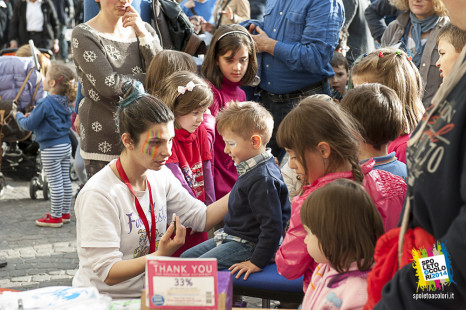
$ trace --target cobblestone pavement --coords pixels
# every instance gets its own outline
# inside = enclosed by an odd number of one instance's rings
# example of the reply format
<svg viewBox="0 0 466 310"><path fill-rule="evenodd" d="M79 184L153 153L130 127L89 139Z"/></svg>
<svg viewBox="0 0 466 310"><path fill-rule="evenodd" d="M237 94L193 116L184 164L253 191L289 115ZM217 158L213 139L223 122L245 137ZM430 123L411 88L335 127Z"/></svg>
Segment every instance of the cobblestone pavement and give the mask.
<svg viewBox="0 0 466 310"><path fill-rule="evenodd" d="M50 286L70 286L79 263L76 251L76 235L74 211L71 207L71 224L65 224L60 228L47 228L35 226L35 220L50 212L50 200L44 200L41 191L37 192L37 200L31 200L29 194L29 181L14 181L7 178L8 186L5 190L4 195L0 197L0 258L5 259L8 263L6 267L0 268L0 288L16 289L21 291ZM261 308L261 300L256 298L244 297L244 300L248 302L248 307L255 308ZM73 182L73 192L75 193L78 186L77 182ZM272 302L272 307L278 303Z"/></svg>
<svg viewBox="0 0 466 310"><path fill-rule="evenodd" d="M71 214L71 224L65 224L60 228L43 228L35 225L35 220L50 212L50 200L44 200L41 191L37 192L38 200L32 200L29 196L29 182L20 182L7 179L8 186L0 200L0 258L6 259L8 265L0 269L0 287L21 290L27 290L41 287L57 285L71 285L71 281L78 266L78 259L76 251L76 237L74 213L72 207ZM74 192L78 184L73 184Z"/></svg>

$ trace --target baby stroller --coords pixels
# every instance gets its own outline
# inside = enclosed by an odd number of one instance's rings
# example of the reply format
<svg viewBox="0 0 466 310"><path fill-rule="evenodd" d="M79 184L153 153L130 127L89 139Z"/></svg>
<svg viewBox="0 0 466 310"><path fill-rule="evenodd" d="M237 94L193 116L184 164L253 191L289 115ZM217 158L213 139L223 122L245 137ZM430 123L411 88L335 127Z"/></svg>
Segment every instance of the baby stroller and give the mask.
<svg viewBox="0 0 466 310"><path fill-rule="evenodd" d="M2 73L0 77L0 170L1 177L0 184L1 189L5 188L6 182L3 174L14 179L26 180L31 179L30 192L31 198L36 199L35 191L39 189L43 190L45 199L48 199L48 186L41 168L39 146L32 138L32 133L24 130L19 127L13 117L12 112L14 107L26 114L33 108L37 100L45 96L45 93L42 88L40 68L33 42L30 40L30 45L32 57L21 57L13 56L17 49L8 49L0 52L0 69ZM53 54L49 51L41 50L41 53Z"/></svg>

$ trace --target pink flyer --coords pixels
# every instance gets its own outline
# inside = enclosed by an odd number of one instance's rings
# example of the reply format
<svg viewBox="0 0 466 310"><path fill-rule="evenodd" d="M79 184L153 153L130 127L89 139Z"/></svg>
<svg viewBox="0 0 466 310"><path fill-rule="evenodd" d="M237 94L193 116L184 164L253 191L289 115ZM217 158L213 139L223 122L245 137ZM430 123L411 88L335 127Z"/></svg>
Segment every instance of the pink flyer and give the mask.
<svg viewBox="0 0 466 310"><path fill-rule="evenodd" d="M217 309L217 263L216 259L186 259L166 257L152 257L148 256L146 266L146 304L152 309Z"/></svg>

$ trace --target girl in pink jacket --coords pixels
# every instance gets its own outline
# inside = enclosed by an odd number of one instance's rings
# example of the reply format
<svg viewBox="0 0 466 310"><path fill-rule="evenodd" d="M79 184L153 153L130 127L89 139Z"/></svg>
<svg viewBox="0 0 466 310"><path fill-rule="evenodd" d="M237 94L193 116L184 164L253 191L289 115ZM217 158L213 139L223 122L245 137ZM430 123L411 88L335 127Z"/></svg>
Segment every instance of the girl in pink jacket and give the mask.
<svg viewBox="0 0 466 310"><path fill-rule="evenodd" d="M377 239L384 233L382 219L371 198L362 186L353 181L346 179L339 179L317 190L305 200L301 210L301 220L307 234L304 241L310 256L319 264L314 271L311 281L304 298L302 309L362 309L367 300L367 284L366 279L374 260L373 256Z"/></svg>
<svg viewBox="0 0 466 310"><path fill-rule="evenodd" d="M374 165L373 160L366 163L361 167L358 160L360 135L351 117L332 101L324 99L320 96L312 96L302 100L284 119L280 125L277 134L277 140L280 146L285 148L290 157L289 164L303 182L301 195L294 198L292 202L292 210L289 228L283 241L275 256L278 272L287 279L295 279L304 275L303 287L305 292L310 282L312 273L317 265L313 258L309 256L304 241L306 234L301 221L300 214L302 204L311 193L329 183L339 179L349 179L361 183L372 199L382 217L385 227L395 227L399 217L406 193L406 184L403 179L388 172L380 170L371 170Z"/></svg>

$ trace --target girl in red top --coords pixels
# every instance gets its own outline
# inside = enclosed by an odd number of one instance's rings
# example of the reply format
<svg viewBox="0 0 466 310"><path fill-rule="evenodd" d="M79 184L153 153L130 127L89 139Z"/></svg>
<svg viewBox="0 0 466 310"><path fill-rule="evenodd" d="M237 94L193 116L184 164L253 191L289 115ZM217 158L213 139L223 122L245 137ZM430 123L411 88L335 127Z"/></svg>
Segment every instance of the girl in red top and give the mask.
<svg viewBox="0 0 466 310"><path fill-rule="evenodd" d="M191 195L208 205L216 201L215 196L212 169L212 162L211 144L209 143L213 138L209 139L207 130L203 124L203 117L212 103L213 96L208 84L194 73L187 71L180 71L174 73L167 78L160 89L156 94L173 112L175 116L175 135L172 148L172 154L169 158L166 165ZM185 243L173 256L178 256L186 250L208 239L207 233L200 233L192 232L188 229Z"/></svg>
<svg viewBox="0 0 466 310"><path fill-rule="evenodd" d="M254 43L250 35L244 27L232 24L228 25L220 26L213 36L209 49L205 57L202 69L202 75L210 82L212 91L214 96L213 104L210 108L211 113L215 118L219 111L227 106L230 101L246 101L246 97L245 92L238 86L252 84L256 76L257 71L257 67L256 53ZM215 129L214 156L214 166L215 192L217 199L219 199L230 192L238 177L235 165L230 156L224 153L225 144L219 133Z"/></svg>

